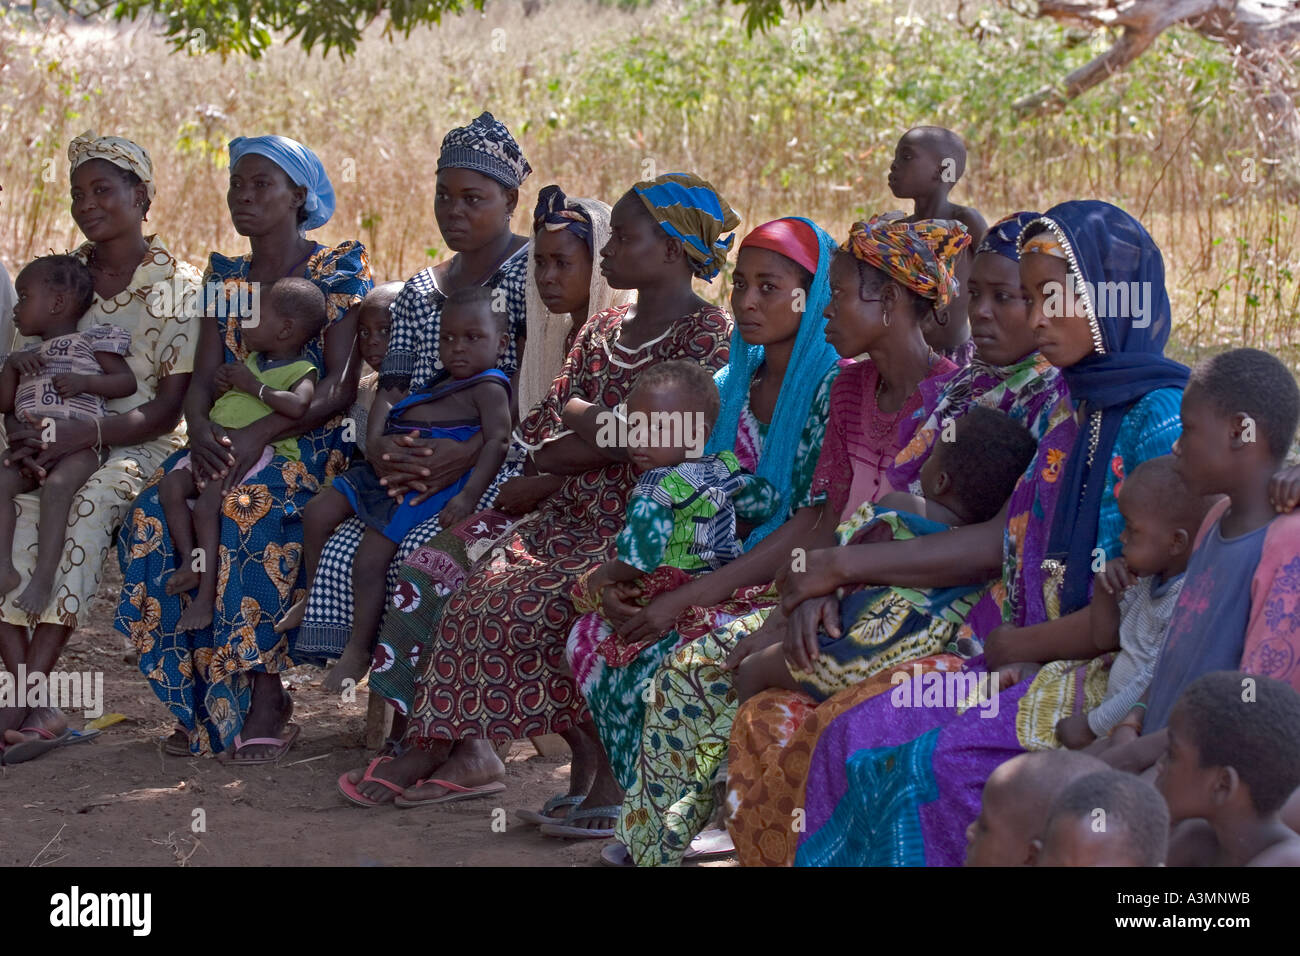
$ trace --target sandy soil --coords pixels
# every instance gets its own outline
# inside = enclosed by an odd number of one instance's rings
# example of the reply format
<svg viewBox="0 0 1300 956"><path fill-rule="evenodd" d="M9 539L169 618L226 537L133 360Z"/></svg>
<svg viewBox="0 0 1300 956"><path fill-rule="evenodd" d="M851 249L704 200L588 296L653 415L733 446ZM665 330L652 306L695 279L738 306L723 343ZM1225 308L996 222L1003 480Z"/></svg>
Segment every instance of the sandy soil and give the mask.
<svg viewBox="0 0 1300 956"><path fill-rule="evenodd" d="M75 633L65 651L62 669L104 672L104 710L128 717L90 741L56 750L35 761L0 769L0 866L47 866L438 865L597 866L604 841L566 841L548 838L515 817L515 808L539 807L550 794L567 789L568 757L542 757L526 742L515 742L507 760L507 791L494 797L435 809L401 810L391 807L367 810L351 806L335 791L338 775L367 761L363 742L367 694L359 690L356 703L343 704L317 687L322 670L302 666L287 675L302 733L280 766L236 767L216 760L165 756L158 744L172 723L134 665L123 661L124 641L111 625L120 578L112 577L93 601L92 625ZM207 832L192 831L200 808ZM81 715L69 715L72 728L83 727ZM700 865L729 865L721 860Z"/></svg>

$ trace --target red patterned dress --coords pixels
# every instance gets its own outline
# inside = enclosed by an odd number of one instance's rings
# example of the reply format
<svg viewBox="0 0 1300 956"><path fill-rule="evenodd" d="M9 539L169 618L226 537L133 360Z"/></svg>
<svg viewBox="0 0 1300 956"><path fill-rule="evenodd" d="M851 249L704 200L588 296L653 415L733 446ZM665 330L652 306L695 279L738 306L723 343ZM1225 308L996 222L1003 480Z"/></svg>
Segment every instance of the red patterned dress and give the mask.
<svg viewBox="0 0 1300 956"><path fill-rule="evenodd" d="M612 557L636 474L628 464L613 464L566 478L563 487L499 541L446 603L433 601L443 612L429 622L430 644L415 691L413 715L407 738L480 738L515 739L563 731L585 719L585 703L566 666L563 648L578 614L569 593L580 574ZM560 417L570 396L612 407L625 401L639 374L659 361L692 360L714 370L726 365L733 322L727 311L709 305L675 324L659 337L632 350L618 344L619 333L628 305L595 314L583 327L546 400L519 427L525 444L534 448L567 434Z"/></svg>

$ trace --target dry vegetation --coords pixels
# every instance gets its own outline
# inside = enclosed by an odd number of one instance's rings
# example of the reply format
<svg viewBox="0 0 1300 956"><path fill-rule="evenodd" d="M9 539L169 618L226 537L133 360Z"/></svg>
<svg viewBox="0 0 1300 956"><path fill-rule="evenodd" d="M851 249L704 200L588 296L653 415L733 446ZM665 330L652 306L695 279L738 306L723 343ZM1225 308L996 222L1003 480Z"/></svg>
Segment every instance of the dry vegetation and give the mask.
<svg viewBox="0 0 1300 956"><path fill-rule="evenodd" d="M1166 252L1181 355L1238 342L1272 348L1296 365L1298 209L1276 183L1227 52L1186 31L1170 31L1128 72L1076 101L1063 114L1013 124L1010 102L1089 58L1105 42L992 7L954 17L954 6L865 0L747 39L735 15L707 4L663 4L628 11L586 0L551 0L531 19L510 2L389 43L376 28L352 60L323 59L280 44L259 62L172 53L147 27L39 26L10 13L0 20L0 253L10 265L78 240L66 210L66 142L87 127L129 136L152 151L160 189L151 222L181 255L201 263L210 249L240 249L224 207L225 142L233 136L275 132L299 138L322 155L340 196L338 214L317 236L322 242L356 236L368 245L377 277L402 278L443 255L432 214L432 175L441 133L488 107L513 127L536 170L524 190L516 226L522 230L538 188L555 180L571 193L610 199L646 173L688 167L713 180L750 225L780 214L806 214L840 233L858 216L897 205L883 184L894 141L906 125L933 121L959 129L971 145L971 167L954 197L978 205L989 218L1087 195L1118 202L1144 220Z"/></svg>

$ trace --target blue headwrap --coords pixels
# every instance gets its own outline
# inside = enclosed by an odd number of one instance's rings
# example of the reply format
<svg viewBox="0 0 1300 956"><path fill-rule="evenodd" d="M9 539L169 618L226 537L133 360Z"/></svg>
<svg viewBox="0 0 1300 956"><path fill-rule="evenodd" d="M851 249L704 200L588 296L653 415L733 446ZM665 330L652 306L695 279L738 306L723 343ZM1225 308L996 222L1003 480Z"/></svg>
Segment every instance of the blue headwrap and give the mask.
<svg viewBox="0 0 1300 956"><path fill-rule="evenodd" d="M1029 211L1022 211L1010 215L993 224L989 229L975 251L975 255L991 252L1018 262L1019 258L1019 237L1024 227L1029 223L1042 217L1041 213Z"/></svg>
<svg viewBox="0 0 1300 956"><path fill-rule="evenodd" d="M264 156L280 167L294 184L307 189L305 208L308 217L302 224L303 232L321 227L332 217L336 203L334 191L323 165L314 152L296 141L283 136L267 135L255 137L238 137L229 142L230 164L231 171L244 155L253 154Z"/></svg>
<svg viewBox="0 0 1300 956"><path fill-rule="evenodd" d="M681 241L692 272L706 281L711 281L725 264L734 235L721 238L723 232L731 233L740 223L740 218L710 183L691 173L668 173L651 180L634 184L632 190L642 201L660 227L669 235Z"/></svg>
<svg viewBox="0 0 1300 956"><path fill-rule="evenodd" d="M772 518L752 530L743 545L747 552L785 521L792 502L795 459L813 398L827 371L834 366L839 356L825 339L825 310L830 298L829 279L830 263L838 245L833 237L810 220L799 217L787 217L811 227L819 243L818 261L788 366L780 390L773 417L761 450L757 474L772 483L782 495L783 506ZM720 392L721 405L717 423L705 448L711 454L734 448L741 412L747 403L752 377L764 359L764 347L745 343L738 328L733 331L729 364L715 373L714 380Z"/></svg>
<svg viewBox="0 0 1300 956"><path fill-rule="evenodd" d="M1085 200L1057 204L1021 231L1020 249L1042 224L1063 248L1071 271L1086 284L1079 294L1091 328L1096 351L1062 372L1072 399L1084 405L1085 421L1068 456L1049 536L1047 557L1066 562L1060 609L1062 616L1087 605L1102 499L1115 441L1126 412L1145 395L1160 388L1184 388L1189 374L1187 367L1162 355L1172 326L1161 251L1142 225L1128 213L1103 201ZM1122 284L1129 293L1124 299L1109 293L1099 311L1100 283ZM1091 416L1098 411L1102 413L1097 446L1090 450ZM1141 315L1134 313L1132 295L1138 289L1146 306ZM1117 301L1130 303L1127 314L1111 314L1126 310L1113 308Z"/></svg>

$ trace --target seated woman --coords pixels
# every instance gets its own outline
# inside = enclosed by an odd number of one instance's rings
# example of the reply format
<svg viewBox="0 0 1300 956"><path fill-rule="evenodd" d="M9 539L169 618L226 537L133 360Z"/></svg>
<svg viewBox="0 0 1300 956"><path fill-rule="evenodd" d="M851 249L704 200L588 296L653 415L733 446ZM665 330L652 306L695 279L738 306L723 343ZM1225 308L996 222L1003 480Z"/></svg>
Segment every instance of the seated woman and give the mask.
<svg viewBox="0 0 1300 956"><path fill-rule="evenodd" d="M526 288L528 343L519 370L519 408L526 413L547 398L552 381L561 373L587 319L631 300L634 291L612 288L594 260L610 239L610 206L599 200L567 197L557 184L542 188L535 207ZM369 690L384 697L394 708L393 726L382 753L396 753L406 729L428 632L404 627L390 614L376 650ZM493 508L503 516L522 517L560 489L566 476L536 472L535 459L529 459L528 474L521 474L520 459L542 447L525 437L525 429L515 429L513 455L503 469ZM395 606L404 609L419 592L412 582L420 582L436 537L409 557L408 565L399 571L401 586L392 599ZM589 736L575 730L565 733L573 753L576 778L589 785L596 758ZM452 561L464 561L465 553L452 548Z"/></svg>
<svg viewBox="0 0 1300 956"><path fill-rule="evenodd" d="M143 224L156 193L149 154L131 141L87 131L69 145L72 217L87 239L74 254L88 264L94 281L94 299L78 328L109 324L131 333L132 346L126 361L138 383L133 395L108 401L108 414L97 422L67 422L59 424L54 442L43 442L41 426L21 425L9 415L5 422L9 459L29 461L40 473L67 456L90 448L102 451L107 457L74 498L50 601L39 614L28 614L12 604L21 588L0 598L0 657L9 671L48 674L73 630L85 620L89 600L98 590L113 535L146 478L183 443L182 405L193 367L197 323L187 306L199 292L199 270L173 257L158 236L143 236ZM0 736L22 727L22 737L52 741L66 733L66 721L56 708L0 708ZM14 497L16 516L14 563L25 581L30 580L40 517L39 493Z"/></svg>
<svg viewBox="0 0 1300 956"><path fill-rule="evenodd" d="M546 398L553 380L559 374L581 328L589 316L629 302L632 290L612 289L595 263L597 255L610 238L610 206L600 200L566 196L561 187L552 183L539 192L533 215L532 236L525 288L528 348L521 359L518 382L518 407L523 415Z"/></svg>
<svg viewBox="0 0 1300 956"><path fill-rule="evenodd" d="M715 376L723 408L705 451L733 451L743 467L773 483L783 499L779 513L752 530L743 542L747 553L785 525L794 503L805 499L824 434L830 387L838 372L835 349L827 342L824 311L830 297L829 273L835 245L831 236L808 220L787 217L759 226L742 240L733 274L731 304L736 319L729 364ZM611 639L628 646L613 626L628 621L626 611L616 622L612 615L586 615L573 626L565 654L593 715L602 746L599 771L577 813L602 813L595 821L605 825L578 829L568 835L610 837L624 788L631 782L645 704L645 685L654 671L672 649L743 613L740 607L703 608L687 605L662 639L656 634L638 638L640 650L615 664L599 648ZM788 554L790 545L779 538L761 548L765 555ZM636 602L642 606L655 596L649 593Z"/></svg>
<svg viewBox="0 0 1300 956"><path fill-rule="evenodd" d="M637 304L611 309L592 317L584 326L546 400L530 412L519 429L539 473L566 475L560 488L502 538L510 522L498 512L479 513L419 551L403 566L396 613L388 614L380 646L413 643L409 637L389 637L392 630L411 631L416 641L428 642L401 755L383 756L339 779L345 797L366 806L397 800L402 807L438 803L499 791L504 767L488 742L553 733L594 735L580 695L564 665L564 641L577 615L569 592L581 573L611 558L635 475L624 448L602 436L602 424L625 399L638 372L654 362L683 358L715 369L726 363L731 316L699 298L692 289L692 278L712 279L723 266L737 217L707 182L687 173L673 173L634 186L613 208L610 239L602 251L601 269L612 287L637 290ZM473 561L490 545L493 551L477 564Z"/></svg>
<svg viewBox="0 0 1300 956"><path fill-rule="evenodd" d="M407 395L426 389L441 366L438 347L440 319L446 298L456 290L482 285L498 292L506 313L508 343L496 366L515 383L526 340L524 283L528 256L528 239L511 233L510 220L518 200L518 188L532 170L509 130L486 111L467 126L451 129L443 139L436 172L435 215L442 238L455 255L410 277L393 303L389 344L368 418L386 420L393 405ZM355 516L343 522L330 537L319 559L308 602L282 625L290 628L301 620L296 646L300 658L325 659L339 657L354 635L362 646L371 644L384 608L354 608L353 561L366 526ZM484 442L480 435L463 442L406 435L381 436L367 450L368 460L395 498L419 491L417 503L451 483L471 468ZM441 529L436 517L420 523L405 535L387 572L390 595L399 561ZM498 475L479 504L493 501L502 480Z"/></svg>
<svg viewBox="0 0 1300 956"><path fill-rule="evenodd" d="M736 698L730 676L722 665L737 643L759 627L778 601L771 582L792 555L831 544L836 523L887 489L886 470L911 435L926 387L937 386L955 371L953 364L936 356L925 342L920 324L923 316L946 305L957 290L951 264L967 240L959 224L933 221L906 225L890 215L855 225L849 239L830 261L826 337L842 356L871 356L846 366L817 399L809 417L828 422L809 491L797 500L795 515L767 542L724 569L654 601L625 626L628 637L659 636L673 627L675 616L689 604L719 612L702 636L667 654L650 677L654 692L631 750L631 777L617 829L634 862L642 865L675 864L713 813L712 782L722 758ZM609 848L611 860L627 859L618 848Z"/></svg>
<svg viewBox="0 0 1300 956"><path fill-rule="evenodd" d="M163 584L180 563L193 560L174 551L157 488L161 475L180 455L166 461L137 500L118 544L124 582L115 626L140 648L140 668L178 723L165 748L174 755L222 753L234 747L234 760L259 763L281 758L298 733L289 723L292 705L279 674L294 662L290 635L276 634L274 624L302 594L300 574L302 528L297 516L323 481L343 469L350 451L341 422L355 396L358 371L356 312L372 284L364 247L349 240L332 249L306 238L306 232L326 224L335 209L334 191L319 159L305 146L280 136L233 139L227 200L235 230L249 239L250 253L236 258L213 253L209 260L194 379L185 403L192 467L204 481L220 481L225 489L219 554L203 556L219 568L213 625L186 632L177 627L187 596L167 594ZM272 414L242 429L224 429L209 421L214 371L224 363L245 361L249 355L240 331L259 288L288 276L309 278L326 294L328 323L304 353L321 372L310 407L297 422ZM245 483L239 484L269 443L296 437L301 460L276 456Z"/></svg>
<svg viewBox="0 0 1300 956"><path fill-rule="evenodd" d="M914 488L932 447L973 404L995 409L1024 424L1038 441L1060 420L1072 415L1062 375L1037 349L1019 266L1018 242L1022 228L1041 214L1021 211L994 224L976 250L965 292L973 339L979 347L971 367L926 395L921 424L888 471L891 486ZM746 821L751 813L764 820L773 815L787 822L786 800L795 800L784 777L785 749L802 722L813 712L816 702L806 694L768 690L738 710L732 728L728 764L728 804L732 831L767 826ZM889 686L897 669L910 673L914 661L927 670L959 667L963 658L955 653L939 653L950 646L973 654L969 640L959 643L961 628L972 606L964 595L955 605L941 597L939 605L933 605L936 595L917 588L899 588L902 593L932 603L932 613L895 622L881 639L881 652L867 661L860 694L877 693ZM783 640L778 616L772 624L739 644L730 662L733 667L767 644ZM975 591L976 607L983 612L1001 608L995 597L1000 585L994 582L991 594ZM736 845L743 862L755 863L762 849L746 839ZM978 580L940 592L950 598L986 585ZM787 758L797 765L795 750Z"/></svg>
<svg viewBox="0 0 1300 956"><path fill-rule="evenodd" d="M1062 203L1025 227L1020 240L1022 281L1031 299L1031 320L1040 351L1063 371L1079 416L1066 416L1040 441L1038 453L998 519L931 538L848 547L809 556L808 571L783 580L783 604L792 614L791 628L804 628L835 607L834 589L845 581L941 587L1002 571L1002 585L969 618L972 640L988 638L996 625L1033 625L1038 639L1059 650L1091 643L1085 612L1095 558L1119 555L1121 521L1114 488L1138 463L1169 452L1180 430L1178 406L1188 370L1161 355L1171 324L1160 250L1138 222L1115 206L1096 201ZM785 779L802 777L807 831L789 838L772 816L747 815L745 827L733 827L738 845L766 847L746 856L780 864L780 848L798 842L799 863L860 862L957 866L964 857L964 830L978 812L979 786L996 765L1022 751L1056 746L1055 724L1105 676L1099 661L1095 667L1071 668L1033 687L1009 671L999 676L1008 687L986 707L895 707L927 674L906 680L888 694L861 685L830 698L792 737L782 756ZM1091 289L1119 287L1146 290L1124 305L1094 297ZM964 666L972 678L987 673L983 655ZM882 776L874 772L877 757L905 770ZM994 639L987 654L989 667L1005 662ZM802 753L806 776L794 769L794 754Z"/></svg>

